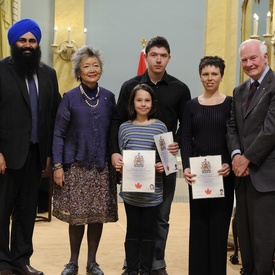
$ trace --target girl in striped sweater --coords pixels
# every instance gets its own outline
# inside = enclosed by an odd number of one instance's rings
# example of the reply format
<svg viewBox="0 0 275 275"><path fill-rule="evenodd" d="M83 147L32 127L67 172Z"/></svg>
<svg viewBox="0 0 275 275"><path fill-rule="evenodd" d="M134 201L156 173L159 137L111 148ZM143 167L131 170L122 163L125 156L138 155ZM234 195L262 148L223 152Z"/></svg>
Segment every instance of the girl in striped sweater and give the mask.
<svg viewBox="0 0 275 275"><path fill-rule="evenodd" d="M142 274L151 274L151 269L154 251L154 232L156 224L156 208L162 201L162 174L165 170L157 155L156 166L155 164L156 173L154 185L155 185L155 193L129 192L121 192L120 195L123 199L127 218L127 228L125 244L125 249L127 265L127 274L131 275ZM164 123L157 119L157 102L153 90L146 84L138 84L133 90L129 100L129 120L120 125L118 136L121 152L124 150L156 150L156 146L154 140L154 135L165 133L167 129ZM123 163L120 164L122 170Z"/></svg>

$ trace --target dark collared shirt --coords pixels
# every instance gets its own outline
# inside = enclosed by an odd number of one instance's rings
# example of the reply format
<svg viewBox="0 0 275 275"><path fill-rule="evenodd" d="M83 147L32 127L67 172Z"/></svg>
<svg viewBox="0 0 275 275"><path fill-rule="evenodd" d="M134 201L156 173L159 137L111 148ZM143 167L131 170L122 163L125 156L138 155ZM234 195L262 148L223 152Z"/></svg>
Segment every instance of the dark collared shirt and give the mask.
<svg viewBox="0 0 275 275"><path fill-rule="evenodd" d="M151 86L155 92L158 101L160 113L159 119L164 122L168 130L173 132L174 138L175 141L180 142L180 126L182 119L183 112L186 102L191 99L190 91L187 85L182 82L176 78L170 75L165 72L162 80L155 84L151 81L146 70L144 74L135 77L125 82L124 83L121 88L117 104L117 110L115 114L111 129L111 140L110 145L111 153L119 153L118 138L117 136L119 127L122 123L128 120L128 102L130 94L134 87L138 84L145 83Z"/></svg>

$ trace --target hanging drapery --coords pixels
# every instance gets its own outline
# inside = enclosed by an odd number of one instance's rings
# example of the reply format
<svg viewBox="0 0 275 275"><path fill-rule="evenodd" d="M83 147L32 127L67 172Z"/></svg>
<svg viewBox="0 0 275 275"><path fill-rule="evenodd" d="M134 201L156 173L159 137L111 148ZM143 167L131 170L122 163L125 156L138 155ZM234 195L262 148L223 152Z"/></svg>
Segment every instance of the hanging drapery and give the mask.
<svg viewBox="0 0 275 275"><path fill-rule="evenodd" d="M12 24L12 1L10 0L0 0L0 41L1 39L0 46L0 58L3 58L9 55L10 55L10 48L8 44L7 36L7 32L10 27Z"/></svg>

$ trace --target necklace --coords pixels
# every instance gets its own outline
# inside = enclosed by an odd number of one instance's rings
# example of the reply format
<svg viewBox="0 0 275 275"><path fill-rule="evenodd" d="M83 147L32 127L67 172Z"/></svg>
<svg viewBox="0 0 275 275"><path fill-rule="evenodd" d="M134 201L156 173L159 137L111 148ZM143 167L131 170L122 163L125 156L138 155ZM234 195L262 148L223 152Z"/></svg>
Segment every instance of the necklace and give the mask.
<svg viewBox="0 0 275 275"><path fill-rule="evenodd" d="M96 104L94 105L91 104L87 101L90 100L90 101L94 100L94 98L90 98L85 92L81 84L80 84L79 88L80 87L81 94L85 97L84 102L85 100L86 104L92 108L93 108L97 107L99 103L99 99L98 95L100 90L98 85L96 96L95 95L96 100Z"/></svg>

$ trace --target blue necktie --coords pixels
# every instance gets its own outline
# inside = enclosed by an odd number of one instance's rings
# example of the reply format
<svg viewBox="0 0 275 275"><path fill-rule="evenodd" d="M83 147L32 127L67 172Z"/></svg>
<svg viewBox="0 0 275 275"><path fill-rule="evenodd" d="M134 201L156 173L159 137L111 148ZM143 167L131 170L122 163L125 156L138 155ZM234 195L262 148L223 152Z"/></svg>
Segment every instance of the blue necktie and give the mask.
<svg viewBox="0 0 275 275"><path fill-rule="evenodd" d="M38 98L36 85L33 77L29 77L28 79L29 91L30 103L31 107L32 121L32 127L31 138L31 142L34 143L38 142Z"/></svg>

